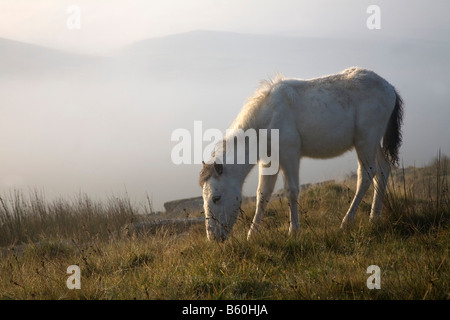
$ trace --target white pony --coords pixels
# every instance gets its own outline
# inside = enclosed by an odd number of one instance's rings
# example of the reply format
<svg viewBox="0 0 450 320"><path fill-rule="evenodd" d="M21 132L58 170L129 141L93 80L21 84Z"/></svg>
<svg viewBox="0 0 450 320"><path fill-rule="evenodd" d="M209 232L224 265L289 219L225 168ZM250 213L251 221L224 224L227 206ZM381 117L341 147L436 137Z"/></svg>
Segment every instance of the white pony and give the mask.
<svg viewBox="0 0 450 320"><path fill-rule="evenodd" d="M374 178L375 190L369 218L373 219L381 214L386 187L391 165L398 163L398 152L401 144L402 100L392 85L372 71L354 67L335 74L309 80L285 79L278 78L264 83L249 100L231 126L231 130L263 129L279 129L279 166L284 179L285 191L290 209L290 223L289 234L299 230L298 202L299 190L299 164L301 157L318 158L322 159L336 157L355 147L358 160L358 176L356 194L342 222L341 227L352 224L359 204ZM226 240L239 214L243 183L254 164L227 164L224 157L226 150L215 152L209 164L203 163L199 181L203 194L207 236L211 240ZM271 175L260 174L262 165L259 161L260 170L256 211L248 236L249 239L257 230L261 223L266 206L271 197L278 173ZM233 134L223 140L232 139Z"/></svg>

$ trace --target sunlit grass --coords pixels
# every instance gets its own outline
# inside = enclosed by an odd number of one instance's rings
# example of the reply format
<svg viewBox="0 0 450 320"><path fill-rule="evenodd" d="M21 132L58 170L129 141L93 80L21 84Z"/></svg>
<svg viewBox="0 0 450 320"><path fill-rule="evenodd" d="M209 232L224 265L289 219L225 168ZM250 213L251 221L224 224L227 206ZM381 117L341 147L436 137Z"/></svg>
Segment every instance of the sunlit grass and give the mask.
<svg viewBox="0 0 450 320"><path fill-rule="evenodd" d="M143 219L142 207L131 203L127 198L113 198L106 203L96 203L84 195L73 200L45 201L43 196L35 193L27 197L18 191L3 197L0 206L0 240L2 251L0 262L0 299L446 299L450 298L450 271L448 253L450 245L450 206L448 188L448 159L439 159L427 168L399 169L390 182L384 217L376 223L370 223L368 217L372 195L367 195L359 211L354 227L347 230L340 230L340 222L354 193L353 182L315 186L303 191L299 199L301 231L297 236L288 236L289 221L287 203L282 199L274 199L269 205L260 233L251 242L245 239L255 209L254 204L246 204L230 238L222 244L206 240L204 224L198 224L188 227L167 225L157 226L139 231L132 228L133 223ZM68 276L66 272L68 265L78 265L81 270L81 290L69 290L66 285ZM366 268L375 264L381 268L381 289L368 290Z"/></svg>

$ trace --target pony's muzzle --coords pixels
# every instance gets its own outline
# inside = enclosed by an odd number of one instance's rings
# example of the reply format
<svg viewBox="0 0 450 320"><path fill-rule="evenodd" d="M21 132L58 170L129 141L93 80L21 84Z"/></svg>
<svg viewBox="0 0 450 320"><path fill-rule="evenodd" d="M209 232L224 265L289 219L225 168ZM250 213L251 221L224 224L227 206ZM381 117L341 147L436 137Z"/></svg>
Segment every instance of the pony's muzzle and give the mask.
<svg viewBox="0 0 450 320"><path fill-rule="evenodd" d="M206 228L207 236L208 240L213 241L223 242L224 241L228 238L228 232L226 232L225 228L222 226L216 221L211 218L206 218Z"/></svg>

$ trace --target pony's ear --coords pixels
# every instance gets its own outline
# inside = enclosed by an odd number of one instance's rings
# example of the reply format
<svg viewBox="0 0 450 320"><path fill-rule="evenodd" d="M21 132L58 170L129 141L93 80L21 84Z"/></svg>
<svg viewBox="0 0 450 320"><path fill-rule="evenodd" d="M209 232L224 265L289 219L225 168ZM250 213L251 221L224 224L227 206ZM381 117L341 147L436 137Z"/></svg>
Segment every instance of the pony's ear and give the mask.
<svg viewBox="0 0 450 320"><path fill-rule="evenodd" d="M216 172L220 175L223 173L223 164L217 164L215 161L214 163L214 168Z"/></svg>

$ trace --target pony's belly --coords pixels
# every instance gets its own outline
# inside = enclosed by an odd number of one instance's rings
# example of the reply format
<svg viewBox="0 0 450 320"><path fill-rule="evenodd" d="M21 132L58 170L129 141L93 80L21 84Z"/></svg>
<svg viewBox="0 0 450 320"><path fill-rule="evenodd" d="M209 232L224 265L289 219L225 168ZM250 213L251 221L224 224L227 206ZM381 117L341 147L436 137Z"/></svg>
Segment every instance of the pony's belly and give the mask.
<svg viewBox="0 0 450 320"><path fill-rule="evenodd" d="M350 150L354 147L353 138L353 134L350 132L343 133L335 132L335 134L319 134L305 135L301 137L301 155L306 157L317 158L330 158L339 156L346 152Z"/></svg>
<svg viewBox="0 0 450 320"><path fill-rule="evenodd" d="M337 148L330 150L331 149L310 148L306 149L302 148L302 151L301 156L304 157L320 159L325 159L337 157L353 149L353 145L349 145L351 146L348 146Z"/></svg>
<svg viewBox="0 0 450 320"><path fill-rule="evenodd" d="M349 150L354 146L355 125L355 108L350 106L346 109L337 103L317 104L313 107L301 109L297 116L296 126L300 137L300 141L302 156L317 158L329 158L338 156Z"/></svg>

